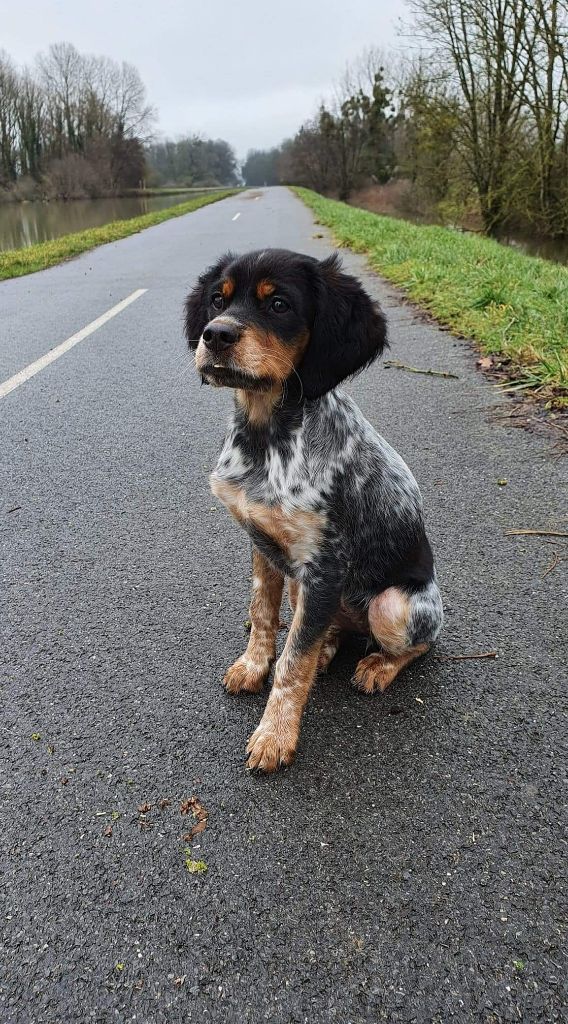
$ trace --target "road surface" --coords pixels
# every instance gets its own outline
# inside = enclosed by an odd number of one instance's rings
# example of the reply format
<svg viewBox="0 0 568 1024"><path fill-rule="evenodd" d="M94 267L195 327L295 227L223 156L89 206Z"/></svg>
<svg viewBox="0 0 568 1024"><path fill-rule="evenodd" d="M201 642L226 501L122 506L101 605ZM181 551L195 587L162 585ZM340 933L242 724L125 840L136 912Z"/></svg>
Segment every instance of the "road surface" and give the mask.
<svg viewBox="0 0 568 1024"><path fill-rule="evenodd" d="M354 642L312 693L294 768L267 779L249 775L244 766L245 741L261 716L266 694L243 699L226 696L218 680L245 645L250 553L245 537L210 496L207 479L222 438L231 395L200 386L181 339L181 305L189 284L220 252L278 245L325 256L333 243L296 198L281 188L235 197L95 251L62 266L0 285L0 384L79 333L77 343L0 398L2 574L2 775L4 938L0 1007L1 1024L220 1022L291 1024L394 1022L553 1022L565 1019L565 835L561 828L565 795L566 563L546 569L568 552L562 539L504 536L507 528L565 528L566 469L548 440L494 421L499 397L477 372L469 345L431 326L347 252L344 261L384 303L390 322L392 357L415 366L451 371L460 379L421 376L377 365L349 386L367 416L410 463L423 491L446 609L446 627L436 651L410 668L383 697L364 698L347 685L360 648ZM207 808L207 828L191 842L181 839L195 821L179 807L193 795ZM497 659L450 660L444 656L497 651ZM186 858L206 862L205 874L189 873ZM101 317L106 321L84 338L81 331ZM103 315L133 295L110 319Z"/></svg>

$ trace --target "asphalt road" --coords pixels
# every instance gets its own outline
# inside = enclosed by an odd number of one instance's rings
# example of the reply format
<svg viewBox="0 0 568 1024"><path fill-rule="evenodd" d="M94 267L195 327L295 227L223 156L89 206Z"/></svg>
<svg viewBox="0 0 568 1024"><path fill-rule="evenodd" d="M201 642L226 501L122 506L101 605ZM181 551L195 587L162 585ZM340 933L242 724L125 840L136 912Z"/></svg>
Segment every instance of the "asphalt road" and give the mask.
<svg viewBox="0 0 568 1024"><path fill-rule="evenodd" d="M499 397L477 372L470 347L429 325L348 253L344 260L384 302L390 321L393 359L456 373L459 380L422 376L377 365L349 387L366 414L411 465L422 488L446 607L446 627L437 649L406 672L383 697L364 698L347 685L359 648L343 651L310 698L296 764L275 777L259 778L244 771L245 741L260 717L267 694L242 699L226 696L218 680L245 645L250 553L245 537L210 496L207 479L222 438L231 395L200 387L181 339L181 305L190 281L221 251L279 245L325 256L332 243L293 195L277 189L230 199L98 250L54 269L0 285L0 383L139 289L147 291L71 350L0 400L0 524L2 535L2 810L4 934L0 996L1 1024L195 1021L290 1024L393 1022L554 1022L566 1019L565 777L566 565L545 572L567 542L504 536L507 528L566 528L566 468L548 440L494 421ZM179 805L194 794L208 810L207 829L190 844L180 839L194 820ZM447 660L440 655L498 652L498 659ZM187 845L208 871L192 875L185 866Z"/></svg>

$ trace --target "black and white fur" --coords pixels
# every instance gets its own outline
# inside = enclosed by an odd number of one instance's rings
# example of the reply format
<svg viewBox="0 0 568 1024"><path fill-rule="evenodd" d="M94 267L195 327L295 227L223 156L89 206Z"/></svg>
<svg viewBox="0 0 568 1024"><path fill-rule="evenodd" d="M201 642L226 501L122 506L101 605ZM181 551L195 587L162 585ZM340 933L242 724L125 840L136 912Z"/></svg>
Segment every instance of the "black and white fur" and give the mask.
<svg viewBox="0 0 568 1024"><path fill-rule="evenodd" d="M383 314L355 279L343 273L336 257L320 262L300 254L271 250L239 257L229 255L203 275L186 303L186 333L201 375L211 384L235 387L235 409L211 483L212 488L249 533L256 555L252 613L256 595L257 627L255 641L229 672L229 690L258 690L258 677L267 678L274 644L266 642L280 578L292 581L296 610L288 643L276 669L275 682L262 722L249 743L249 764L268 770L289 762L295 750L300 716L316 670L331 659L345 628L369 633L380 649L358 665L354 680L364 691L383 690L406 663L426 651L441 631L443 612L430 545L425 532L421 495L412 473L398 454L370 425L353 401L337 385L377 357L387 342ZM264 604L257 594L265 587L276 595ZM289 356L290 368L286 376L273 368L286 365Z"/></svg>

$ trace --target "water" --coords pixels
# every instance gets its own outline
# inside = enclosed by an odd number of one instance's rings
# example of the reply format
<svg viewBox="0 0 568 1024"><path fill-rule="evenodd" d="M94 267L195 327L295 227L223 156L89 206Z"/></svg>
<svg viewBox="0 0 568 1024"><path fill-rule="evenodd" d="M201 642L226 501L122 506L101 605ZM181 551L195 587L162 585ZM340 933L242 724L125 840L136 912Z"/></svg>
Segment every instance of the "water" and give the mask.
<svg viewBox="0 0 568 1024"><path fill-rule="evenodd" d="M37 201L32 202L0 204L0 251L25 247L64 235L103 225L117 219L129 219L143 214L160 210L186 201L200 193L193 192L161 196L87 199L64 201L56 200L45 203Z"/></svg>
<svg viewBox="0 0 568 1024"><path fill-rule="evenodd" d="M552 261L568 265L568 237L560 238L549 238L530 235L522 233L504 233L497 238L501 243L521 251L529 255L537 256Z"/></svg>

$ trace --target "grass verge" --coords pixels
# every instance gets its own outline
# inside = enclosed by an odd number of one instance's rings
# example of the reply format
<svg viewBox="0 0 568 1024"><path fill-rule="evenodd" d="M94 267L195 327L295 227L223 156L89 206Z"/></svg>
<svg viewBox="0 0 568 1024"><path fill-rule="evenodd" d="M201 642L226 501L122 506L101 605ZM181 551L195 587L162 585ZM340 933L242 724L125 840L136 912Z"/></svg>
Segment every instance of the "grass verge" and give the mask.
<svg viewBox="0 0 568 1024"><path fill-rule="evenodd" d="M129 219L113 221L103 226L59 237L53 240L25 248L0 252L0 281L24 275L48 268L101 245L118 240L163 222L171 218L182 216L206 205L234 195L237 190L225 190L193 198L168 208Z"/></svg>
<svg viewBox="0 0 568 1024"><path fill-rule="evenodd" d="M435 226L418 226L406 221L370 213L324 197L307 189L295 188L296 193L316 215L318 222L330 228L338 244L367 255L371 266L384 277L404 290L410 299L460 336L473 339L484 354L493 356L495 368L503 370L507 378L506 389L532 393L552 407L568 407L568 268L540 259L523 255L487 238Z"/></svg>

